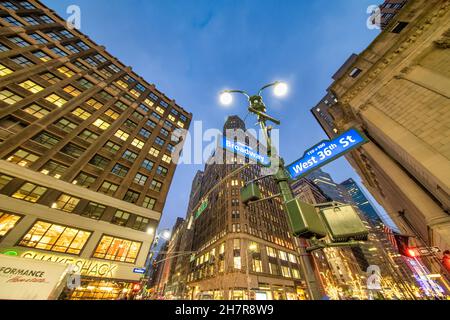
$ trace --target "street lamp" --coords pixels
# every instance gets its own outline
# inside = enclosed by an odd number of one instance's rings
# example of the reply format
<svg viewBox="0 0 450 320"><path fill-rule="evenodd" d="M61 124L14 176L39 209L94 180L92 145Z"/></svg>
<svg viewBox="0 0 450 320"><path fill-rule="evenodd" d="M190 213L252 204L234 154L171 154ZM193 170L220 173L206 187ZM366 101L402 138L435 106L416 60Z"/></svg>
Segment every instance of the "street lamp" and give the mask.
<svg viewBox="0 0 450 320"><path fill-rule="evenodd" d="M226 90L221 93L220 102L229 104L232 102L231 93L237 93L242 94L247 97L249 104L248 111L257 116L257 119L266 140L267 154L273 164L278 166L276 173L272 175L278 186L280 191L280 195L283 199L284 209L288 216L288 221L294 230L293 224L299 225L301 223L308 225L307 223L303 223L304 214L300 203L296 200L289 183L289 177L284 167L284 160L277 154L277 150L272 147L270 134L271 126L267 127L267 121L280 125L280 121L268 115L266 106L261 95L265 89L273 87L275 96L282 96L288 93L288 87L286 83L280 81L276 81L262 87L257 94L251 96L244 91L240 90ZM305 279L308 284L308 288L312 299L320 299L320 293L314 273L314 270L310 259L304 248L301 248L301 263L304 271Z"/></svg>
<svg viewBox="0 0 450 320"><path fill-rule="evenodd" d="M154 250L157 246L160 238L167 241L170 240L171 236L171 230L169 229L163 229L155 235L154 240L149 250L145 265L145 275L150 276L150 267L151 261L153 257ZM146 234L153 235L155 231L154 227L149 227L146 232L148 233Z"/></svg>

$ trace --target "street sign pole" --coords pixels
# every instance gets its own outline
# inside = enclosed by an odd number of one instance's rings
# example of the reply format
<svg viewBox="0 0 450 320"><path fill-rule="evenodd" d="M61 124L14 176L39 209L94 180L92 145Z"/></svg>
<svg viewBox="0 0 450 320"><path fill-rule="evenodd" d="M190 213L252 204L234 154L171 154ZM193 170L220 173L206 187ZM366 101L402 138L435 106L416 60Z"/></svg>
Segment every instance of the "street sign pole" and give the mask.
<svg viewBox="0 0 450 320"><path fill-rule="evenodd" d="M278 184L283 200L285 212L288 212L286 205L287 202L295 198L289 183L289 177L285 171L284 160L277 154L277 150L271 146L270 128L268 128L266 124L268 117L261 113L266 112L265 107L260 96L254 96L249 99L251 104L249 111L257 115L258 122L264 134L267 147L267 154L273 164L274 160L278 163L278 170L274 177L277 184ZM306 248L300 246L300 260L310 297L314 300L318 300L321 298L321 294L316 276L314 273L314 269L310 255L306 252ZM255 109L259 112L254 112Z"/></svg>

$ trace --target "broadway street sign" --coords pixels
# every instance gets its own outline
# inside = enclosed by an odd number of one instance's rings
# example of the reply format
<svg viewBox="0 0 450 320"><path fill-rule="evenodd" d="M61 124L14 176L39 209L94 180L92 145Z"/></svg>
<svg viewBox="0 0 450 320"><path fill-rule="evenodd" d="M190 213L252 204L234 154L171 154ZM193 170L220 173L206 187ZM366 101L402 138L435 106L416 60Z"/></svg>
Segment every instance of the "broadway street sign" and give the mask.
<svg viewBox="0 0 450 320"><path fill-rule="evenodd" d="M286 167L292 179L298 179L334 160L342 156L348 152L360 146L368 141L357 129L351 129L341 135L331 140L325 140L306 151L303 157Z"/></svg>
<svg viewBox="0 0 450 320"><path fill-rule="evenodd" d="M254 160L264 165L266 165L270 164L270 161L268 157L259 154L251 147L239 142L234 143L234 142L229 140L225 137L223 137L222 144L222 148L231 152L236 153Z"/></svg>

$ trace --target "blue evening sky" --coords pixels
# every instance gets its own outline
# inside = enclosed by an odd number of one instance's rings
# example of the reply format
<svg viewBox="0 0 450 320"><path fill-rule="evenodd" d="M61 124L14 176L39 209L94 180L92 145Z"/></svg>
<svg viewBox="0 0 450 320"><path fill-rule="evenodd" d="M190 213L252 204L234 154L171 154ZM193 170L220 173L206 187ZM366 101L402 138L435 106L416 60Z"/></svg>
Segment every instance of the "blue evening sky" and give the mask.
<svg viewBox="0 0 450 320"><path fill-rule="evenodd" d="M222 128L226 115L235 114L245 118L247 103L238 98L231 107L225 108L218 104L218 92L226 88L236 88L254 92L264 84L276 80L288 81L290 88L290 94L281 100L273 98L269 91L265 99L272 115L282 120L280 151L288 164L302 156L305 150L327 137L309 111L323 96L327 87L331 84L331 77L351 54L361 52L378 34L378 30L369 30L366 26L367 15L366 10L369 5L378 4L382 0L189 0L43 0L45 4L52 8L63 18L67 18L66 8L73 3L81 7L81 31L97 43L106 47L108 51L148 81L187 110L193 113L194 119L203 121L203 128ZM203 165L180 165L177 169L162 217L160 228L171 227L178 216L185 217L192 179L198 169L202 169ZM339 182L352 177L357 181L361 180L343 158L323 168ZM255 119L248 116L246 123L248 127L254 127Z"/></svg>

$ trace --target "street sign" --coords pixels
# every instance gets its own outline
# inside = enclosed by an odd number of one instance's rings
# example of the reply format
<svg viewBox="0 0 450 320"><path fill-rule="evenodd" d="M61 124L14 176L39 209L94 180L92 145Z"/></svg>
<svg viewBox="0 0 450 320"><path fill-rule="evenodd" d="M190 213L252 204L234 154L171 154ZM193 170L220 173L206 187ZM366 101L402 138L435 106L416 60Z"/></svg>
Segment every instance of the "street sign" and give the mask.
<svg viewBox="0 0 450 320"><path fill-rule="evenodd" d="M441 252L440 248L436 247L417 247L416 249L420 256L429 256L434 254L437 253Z"/></svg>
<svg viewBox="0 0 450 320"><path fill-rule="evenodd" d="M235 152L239 154L254 160L264 165L268 165L270 164L270 160L267 156L261 155L257 152L251 147L244 144L238 141L236 143L227 139L226 137L223 137L222 142L222 148L229 151L234 153Z"/></svg>
<svg viewBox="0 0 450 320"><path fill-rule="evenodd" d="M207 207L208 205L208 199L205 199L197 210L196 214L195 215L195 219L199 217Z"/></svg>
<svg viewBox="0 0 450 320"><path fill-rule="evenodd" d="M146 269L144 268L134 268L133 271L133 273L144 274Z"/></svg>
<svg viewBox="0 0 450 320"><path fill-rule="evenodd" d="M306 175L312 171L321 167L333 160L334 160L342 156L346 153L360 146L368 141L357 129L351 129L341 135L331 140L325 140L316 145L305 152L302 158L287 166L286 168L292 179L297 179Z"/></svg>

